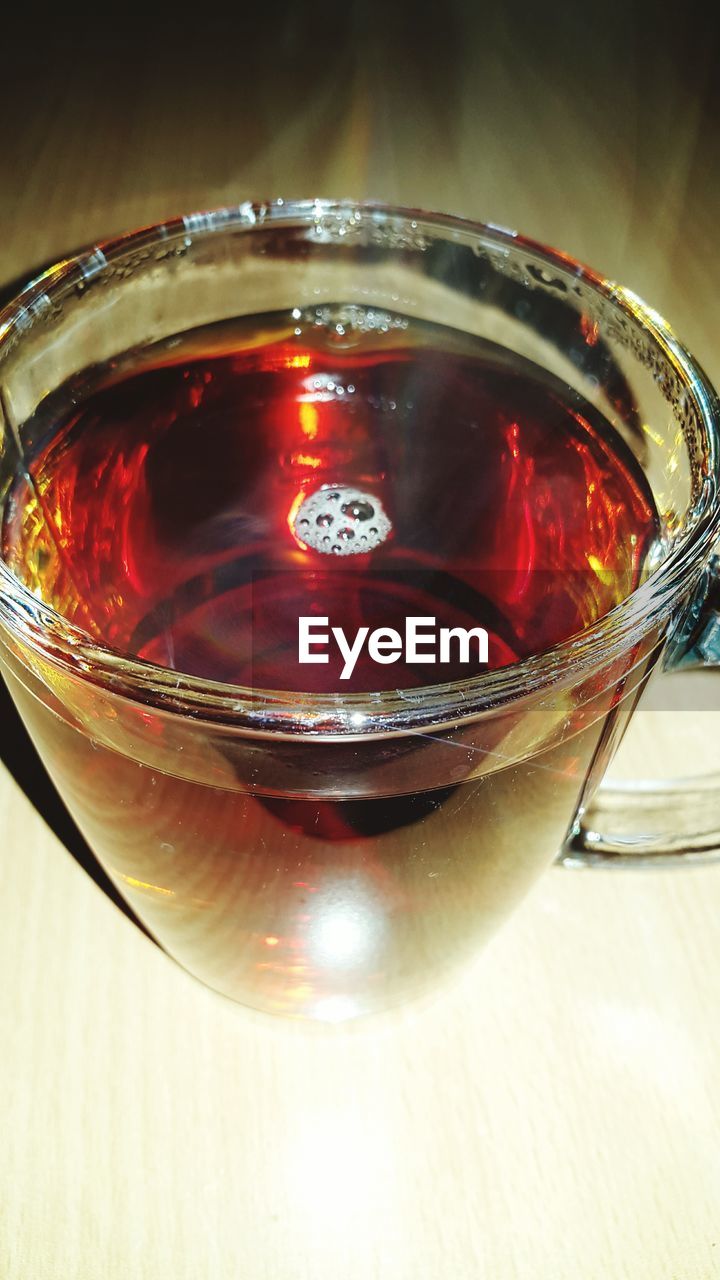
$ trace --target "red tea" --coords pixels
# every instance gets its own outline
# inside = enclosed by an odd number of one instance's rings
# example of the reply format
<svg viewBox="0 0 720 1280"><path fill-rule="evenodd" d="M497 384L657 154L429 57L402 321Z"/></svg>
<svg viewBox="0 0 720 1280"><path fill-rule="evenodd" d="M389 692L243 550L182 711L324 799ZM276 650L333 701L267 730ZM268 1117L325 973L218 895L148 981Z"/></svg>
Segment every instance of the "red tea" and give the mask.
<svg viewBox="0 0 720 1280"><path fill-rule="evenodd" d="M346 685L339 680L339 654L326 664L298 663L298 618L324 616L351 636L361 626L403 629L408 616L435 617L439 627L483 625L488 632L490 669L549 647L606 613L635 586L658 531L651 494L629 447L579 395L520 358L487 343L397 317L372 313L373 328L356 323L292 326L278 316L206 329L91 374L86 383L44 405L35 425L27 478L20 477L6 504L2 552L11 569L49 604L109 645L161 665L214 680L272 688L356 690L433 683L478 673L479 663L461 665L456 648L447 662L379 665L363 651Z"/></svg>

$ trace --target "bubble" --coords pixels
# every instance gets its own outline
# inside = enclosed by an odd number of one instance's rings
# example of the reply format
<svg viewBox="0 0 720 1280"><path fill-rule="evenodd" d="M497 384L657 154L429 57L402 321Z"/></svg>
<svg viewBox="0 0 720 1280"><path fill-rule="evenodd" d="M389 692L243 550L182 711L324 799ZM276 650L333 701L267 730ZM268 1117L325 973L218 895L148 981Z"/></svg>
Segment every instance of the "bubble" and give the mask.
<svg viewBox="0 0 720 1280"><path fill-rule="evenodd" d="M342 350L354 348L363 340L364 335L374 331L386 333L391 329L407 329L408 322L406 318L392 313L366 307L358 303L350 304L328 304L314 306L312 315L307 309L303 314L303 319L307 322L312 323L319 337L330 350ZM346 230L340 229L339 234L344 234Z"/></svg>
<svg viewBox="0 0 720 1280"><path fill-rule="evenodd" d="M342 514L350 517L356 520L365 521L372 518L375 514L375 510L370 502L362 500L354 500L356 501L344 503L341 508Z"/></svg>
<svg viewBox="0 0 720 1280"><path fill-rule="evenodd" d="M527 269L529 273L535 280L544 285L562 292L567 292L567 286L563 280L545 268L532 264L527 264Z"/></svg>
<svg viewBox="0 0 720 1280"><path fill-rule="evenodd" d="M296 510L292 512L290 525L297 538L307 550L345 556L361 552L366 554L381 546L391 532L392 525L378 497L348 485L335 486L325 485L303 498Z"/></svg>

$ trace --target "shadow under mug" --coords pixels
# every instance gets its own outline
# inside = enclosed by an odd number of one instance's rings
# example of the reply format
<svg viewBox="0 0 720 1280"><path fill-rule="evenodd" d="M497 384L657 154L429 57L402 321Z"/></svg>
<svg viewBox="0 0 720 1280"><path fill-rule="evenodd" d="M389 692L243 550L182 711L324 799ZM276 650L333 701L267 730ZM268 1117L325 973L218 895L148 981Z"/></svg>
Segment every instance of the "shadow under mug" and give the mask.
<svg viewBox="0 0 720 1280"><path fill-rule="evenodd" d="M46 271L0 314L0 498L30 450L33 418L46 395L83 370L194 327L239 316L334 303L386 306L493 341L555 374L593 405L632 450L651 488L661 523L663 555L651 574L611 611L569 641L520 662L451 684L364 694L293 694L212 683L132 659L102 645L48 607L0 562L0 665L14 700L65 803L113 881L164 949L203 982L234 999L265 1011L332 1020L349 1018L418 994L474 953L554 858L576 864L713 856L720 842L716 780L609 790L600 782L651 669L713 663L720 654L713 550L718 538L718 402L703 374L663 321L634 296L563 255L502 229L418 211L319 201L253 204L180 218L97 246Z"/></svg>

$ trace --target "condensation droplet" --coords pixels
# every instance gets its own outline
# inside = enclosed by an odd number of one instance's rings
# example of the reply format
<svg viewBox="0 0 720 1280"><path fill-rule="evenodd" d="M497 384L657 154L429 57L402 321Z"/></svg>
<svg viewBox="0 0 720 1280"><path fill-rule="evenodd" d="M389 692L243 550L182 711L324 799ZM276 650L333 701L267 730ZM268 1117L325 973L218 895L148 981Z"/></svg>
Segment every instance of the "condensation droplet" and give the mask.
<svg viewBox="0 0 720 1280"><path fill-rule="evenodd" d="M323 512L316 517L316 526L327 528L333 524L334 518L329 512Z"/></svg>
<svg viewBox="0 0 720 1280"><path fill-rule="evenodd" d="M338 532L337 537L343 541L350 541L354 539L355 533L353 529L349 527L343 527Z"/></svg>

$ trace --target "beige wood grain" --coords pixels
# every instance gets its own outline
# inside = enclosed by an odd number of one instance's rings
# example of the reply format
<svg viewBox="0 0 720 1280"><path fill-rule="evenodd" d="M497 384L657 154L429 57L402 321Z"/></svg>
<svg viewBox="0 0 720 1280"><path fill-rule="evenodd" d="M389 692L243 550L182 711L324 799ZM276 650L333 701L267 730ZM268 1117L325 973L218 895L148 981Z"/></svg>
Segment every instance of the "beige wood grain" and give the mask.
<svg viewBox="0 0 720 1280"><path fill-rule="evenodd" d="M137 931L79 868L4 770L0 778L0 1272L3 1280L372 1280L707 1280L720 1272L720 867L673 872L549 873L469 973L429 1003L346 1030L309 1028L251 1015L198 986ZM630 46L611 18L591 76L561 52L546 69L513 49L512 34L496 16L491 57L476 19L464 11L442 78L432 82L433 59L401 58L399 34L315 71L311 92L297 76L288 90L259 99L224 61L216 82L193 92L186 61L141 62L124 85L93 62L79 83L48 74L44 107L19 117L0 158L0 277L9 279L68 247L183 209L266 194L368 194L509 223L567 249L634 287L670 317L716 377L720 377L718 266L707 258L719 214L701 80L688 91L666 43L638 80ZM616 768L623 774L720 766L720 712L639 711Z"/></svg>

